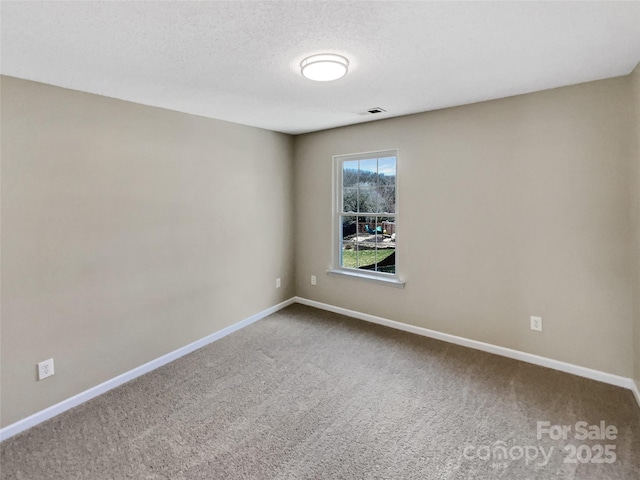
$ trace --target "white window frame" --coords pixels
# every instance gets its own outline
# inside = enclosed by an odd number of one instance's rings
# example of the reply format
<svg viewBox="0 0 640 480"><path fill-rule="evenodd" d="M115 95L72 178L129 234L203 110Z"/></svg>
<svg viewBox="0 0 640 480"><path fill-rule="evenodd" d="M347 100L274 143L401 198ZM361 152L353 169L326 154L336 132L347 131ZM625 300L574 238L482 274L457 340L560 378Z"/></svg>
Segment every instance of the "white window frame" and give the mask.
<svg viewBox="0 0 640 480"><path fill-rule="evenodd" d="M399 184L399 152L397 148L393 149L352 154L333 155L333 176L332 235L332 268L326 271L330 275L343 276L366 281L399 288L404 288L405 282L400 279L399 249L397 245L401 245L399 229L399 204L398 200ZM343 163L349 161L373 159L385 157L395 157L396 161L395 196L395 211L392 215L395 219L395 239L396 243L395 254L395 273L376 272L341 266L342 242L342 217L350 212L343 212Z"/></svg>

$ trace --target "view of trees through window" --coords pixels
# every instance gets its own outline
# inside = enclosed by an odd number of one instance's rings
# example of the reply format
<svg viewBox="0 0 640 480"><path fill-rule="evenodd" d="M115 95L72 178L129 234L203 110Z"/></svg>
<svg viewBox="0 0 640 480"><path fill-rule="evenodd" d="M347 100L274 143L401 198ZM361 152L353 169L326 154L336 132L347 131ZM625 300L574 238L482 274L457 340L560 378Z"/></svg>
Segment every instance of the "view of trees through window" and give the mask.
<svg viewBox="0 0 640 480"><path fill-rule="evenodd" d="M395 252L396 246L396 156L342 161L342 189L340 215L342 229L340 266L392 274L396 272Z"/></svg>

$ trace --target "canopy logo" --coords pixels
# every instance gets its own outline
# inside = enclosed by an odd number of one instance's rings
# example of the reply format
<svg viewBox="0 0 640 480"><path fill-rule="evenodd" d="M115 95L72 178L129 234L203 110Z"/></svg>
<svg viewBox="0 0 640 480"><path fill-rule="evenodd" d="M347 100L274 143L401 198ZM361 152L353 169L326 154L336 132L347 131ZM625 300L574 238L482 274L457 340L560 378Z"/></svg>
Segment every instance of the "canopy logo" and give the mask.
<svg viewBox="0 0 640 480"><path fill-rule="evenodd" d="M617 439L618 431L616 425L607 425L604 420L597 424L590 424L585 421L579 421L572 425L566 425L552 424L547 421L537 421L537 440L549 440L566 444L557 446L549 445L515 445L510 447L503 441L497 441L490 445L467 445L463 451L463 457L468 460L490 462L494 468L505 468L512 462L517 461L522 462L526 465L533 465L541 467L548 465L553 454L557 451L562 455L564 463L572 463L611 464L617 460L616 445L612 443L594 443L594 441L613 441ZM565 443L573 440L590 442L581 444Z"/></svg>
<svg viewBox="0 0 640 480"><path fill-rule="evenodd" d="M524 446L514 446L508 447L504 441L498 441L491 445L483 445L478 447L472 446L466 446L463 453L464 458L470 460L491 461L494 468L506 468L511 461L523 461L527 465L546 466L554 450L553 446L549 447L548 451L542 446L534 446L530 445Z"/></svg>

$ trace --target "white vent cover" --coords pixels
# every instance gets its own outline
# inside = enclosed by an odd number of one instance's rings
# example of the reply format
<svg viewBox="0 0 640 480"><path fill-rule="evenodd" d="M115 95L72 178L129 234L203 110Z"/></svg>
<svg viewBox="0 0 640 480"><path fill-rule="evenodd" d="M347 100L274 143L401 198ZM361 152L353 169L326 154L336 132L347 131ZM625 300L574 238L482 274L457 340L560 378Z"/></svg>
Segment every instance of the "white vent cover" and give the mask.
<svg viewBox="0 0 640 480"><path fill-rule="evenodd" d="M365 111L357 113L360 115L370 115L382 113L387 111L386 110L381 108L382 107L374 107L369 109L368 109Z"/></svg>

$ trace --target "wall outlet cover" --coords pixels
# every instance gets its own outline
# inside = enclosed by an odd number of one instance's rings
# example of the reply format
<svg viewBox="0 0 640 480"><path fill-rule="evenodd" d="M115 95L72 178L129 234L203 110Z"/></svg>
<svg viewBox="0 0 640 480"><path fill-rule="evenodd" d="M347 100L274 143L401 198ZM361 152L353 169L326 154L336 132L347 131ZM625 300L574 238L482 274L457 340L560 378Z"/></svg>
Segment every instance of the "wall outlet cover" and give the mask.
<svg viewBox="0 0 640 480"><path fill-rule="evenodd" d="M538 331L542 331L542 317L532 316L530 318L530 326L531 330Z"/></svg>
<svg viewBox="0 0 640 480"><path fill-rule="evenodd" d="M38 380L41 380L50 376L54 375L54 362L53 358L38 363Z"/></svg>

